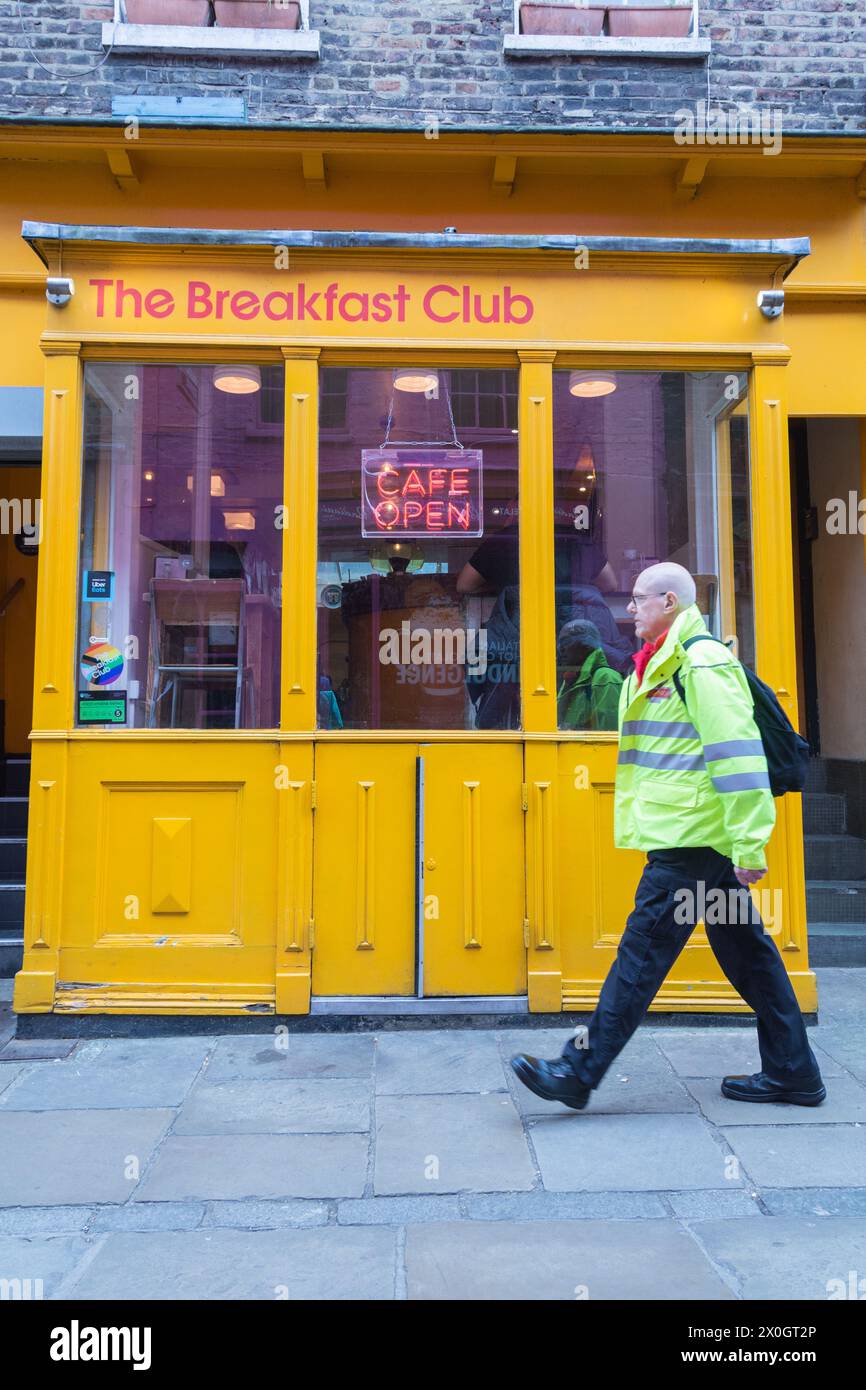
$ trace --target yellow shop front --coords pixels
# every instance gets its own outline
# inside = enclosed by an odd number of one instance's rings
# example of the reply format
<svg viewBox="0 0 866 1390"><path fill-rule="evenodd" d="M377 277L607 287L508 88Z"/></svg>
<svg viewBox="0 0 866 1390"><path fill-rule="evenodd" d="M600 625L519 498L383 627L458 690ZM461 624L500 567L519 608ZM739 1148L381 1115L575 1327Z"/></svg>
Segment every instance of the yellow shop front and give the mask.
<svg viewBox="0 0 866 1390"><path fill-rule="evenodd" d="M375 233L183 231L32 224L24 232L50 275L74 281L74 295L48 308L44 325L45 411L25 951L14 994L18 1012L278 1014L442 1011L549 1014L591 1008L615 952L644 856L613 849L616 699L636 645L627 607L636 573L656 559L673 558L694 572L706 622L768 680L797 720L784 321L765 318L756 302L809 252L805 241ZM763 906L804 1010L817 1003L807 952L799 797L780 800ZM674 1011L743 1011L698 929L653 1006Z"/></svg>

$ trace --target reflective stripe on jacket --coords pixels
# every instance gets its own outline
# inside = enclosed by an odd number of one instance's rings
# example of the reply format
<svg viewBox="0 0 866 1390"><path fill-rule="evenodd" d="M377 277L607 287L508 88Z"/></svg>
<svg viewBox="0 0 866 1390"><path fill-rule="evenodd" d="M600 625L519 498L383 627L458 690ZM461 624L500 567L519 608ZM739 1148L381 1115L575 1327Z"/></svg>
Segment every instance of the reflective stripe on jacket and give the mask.
<svg viewBox="0 0 866 1390"><path fill-rule="evenodd" d="M682 642L707 630L696 603L677 616L659 650L650 658L639 687L634 673L622 685L618 716L620 738L614 802L615 845L622 848L653 849L708 845L731 859L738 868L766 868L765 847L775 823L775 810L761 738L753 717L753 700L741 665L729 650L719 643L700 642L685 652ZM683 704L672 679L678 669L686 698Z"/></svg>

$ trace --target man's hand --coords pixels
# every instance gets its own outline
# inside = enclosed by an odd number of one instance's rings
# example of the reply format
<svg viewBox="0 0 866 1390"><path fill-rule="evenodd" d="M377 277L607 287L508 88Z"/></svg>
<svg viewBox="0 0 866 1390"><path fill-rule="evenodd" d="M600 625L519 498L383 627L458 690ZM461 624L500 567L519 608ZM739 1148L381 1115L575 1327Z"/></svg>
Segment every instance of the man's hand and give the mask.
<svg viewBox="0 0 866 1390"><path fill-rule="evenodd" d="M747 887L757 882L766 875L767 869L747 869L734 866L734 873L739 883L743 886Z"/></svg>

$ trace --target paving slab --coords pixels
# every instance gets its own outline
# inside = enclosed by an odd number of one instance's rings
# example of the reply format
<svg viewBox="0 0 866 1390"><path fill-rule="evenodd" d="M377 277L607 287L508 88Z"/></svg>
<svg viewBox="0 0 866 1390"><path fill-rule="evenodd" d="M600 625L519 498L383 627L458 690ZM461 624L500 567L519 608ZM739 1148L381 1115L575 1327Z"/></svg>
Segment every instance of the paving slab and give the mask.
<svg viewBox="0 0 866 1390"><path fill-rule="evenodd" d="M855 1271L855 1280L866 1272L866 1218L828 1217L809 1219L775 1217L758 1220L697 1222L691 1229L714 1263L728 1271L735 1280L741 1297L747 1300L833 1300L850 1297L850 1272ZM866 1282L854 1296L861 1299L866 1291Z"/></svg>
<svg viewBox="0 0 866 1390"><path fill-rule="evenodd" d="M364 1224L385 1224L396 1225L443 1220L458 1220L461 1214L460 1199L457 1195L436 1194L427 1196L380 1197L341 1201L337 1207L337 1219L339 1224L347 1225Z"/></svg>
<svg viewBox="0 0 866 1390"><path fill-rule="evenodd" d="M692 1079L686 1083L707 1119L719 1126L749 1125L754 1126L759 1124L776 1125L848 1124L866 1122L866 1087L851 1077L843 1075L826 1080L827 1097L820 1106L810 1107L775 1102L759 1103L734 1101L722 1095L717 1080Z"/></svg>
<svg viewBox="0 0 866 1390"><path fill-rule="evenodd" d="M710 1191L676 1192L666 1194L666 1199L675 1216L683 1220L691 1221L700 1219L729 1218L749 1216L761 1217L762 1213L757 1192L752 1190L735 1189L730 1191Z"/></svg>
<svg viewBox="0 0 866 1390"><path fill-rule="evenodd" d="M830 1023L856 1023L863 1018L866 969L831 967L822 967L816 971L817 983L819 1028Z"/></svg>
<svg viewBox="0 0 866 1390"><path fill-rule="evenodd" d="M0 1094L6 1090L16 1078L20 1076L23 1070L23 1064L14 1064L9 1062L0 1067Z"/></svg>
<svg viewBox="0 0 866 1390"><path fill-rule="evenodd" d="M193 1083L212 1044L208 1038L173 1038L90 1040L83 1043L66 1059L32 1066L0 1099L0 1109L31 1110L90 1110L175 1107L181 1104Z"/></svg>
<svg viewBox="0 0 866 1390"><path fill-rule="evenodd" d="M676 1077L666 1063L648 1068L642 1067L639 1062L625 1070L615 1062L607 1072L598 1088L592 1092L587 1112L606 1114L625 1113L698 1113L698 1104L683 1082ZM570 1116L575 1113L566 1106L537 1097L515 1077L514 1093L520 1113L527 1117L548 1116L555 1114Z"/></svg>
<svg viewBox="0 0 866 1390"><path fill-rule="evenodd" d="M0 1235L0 1301L22 1298L28 1300L50 1299L55 1297L63 1281L81 1261L88 1249L87 1240L74 1235L52 1237ZM9 1286L2 1281L11 1281Z"/></svg>
<svg viewBox="0 0 866 1390"><path fill-rule="evenodd" d="M609 1219L662 1219L669 1215L662 1200L654 1194L627 1192L552 1192L537 1190L527 1193L463 1194L460 1199L461 1211L470 1220L515 1221Z"/></svg>
<svg viewBox="0 0 866 1390"><path fill-rule="evenodd" d="M480 1095L380 1096L376 1104L376 1161L374 1187L376 1194L423 1193L469 1190L480 1191L526 1190L534 1186L534 1174L522 1124L511 1099L503 1094Z"/></svg>
<svg viewBox="0 0 866 1390"><path fill-rule="evenodd" d="M660 1191L702 1189L725 1189L734 1185L725 1176L725 1154L699 1115L620 1115L584 1111L537 1120L529 1130L546 1190L583 1191L623 1190Z"/></svg>
<svg viewBox="0 0 866 1390"><path fill-rule="evenodd" d="M360 1196L364 1192L368 1145L366 1135L257 1135L169 1136L135 1194L135 1200L221 1199Z"/></svg>
<svg viewBox="0 0 866 1390"><path fill-rule="evenodd" d="M29 1236L38 1235L54 1235L79 1232L86 1228L93 1215L93 1208L86 1205L74 1206L0 1207L0 1234Z"/></svg>
<svg viewBox="0 0 866 1390"><path fill-rule="evenodd" d="M0 1206L21 1206L124 1202L130 1195L138 1178L129 1177L131 1158L142 1172L174 1117L172 1110L123 1110L61 1111L55 1110L38 1113L23 1111L0 1111Z"/></svg>
<svg viewBox="0 0 866 1390"><path fill-rule="evenodd" d="M255 1200L239 1201L214 1201L206 1204L203 1227L222 1227L249 1230L263 1230L326 1225L329 1220L329 1203L302 1199L293 1199L285 1201L259 1201Z"/></svg>
<svg viewBox="0 0 866 1390"><path fill-rule="evenodd" d="M409 1298L415 1300L483 1300L578 1301L658 1299L731 1300L732 1292L687 1232L672 1221L588 1221L521 1223L472 1222L461 1224L438 1223L407 1228L406 1259Z"/></svg>
<svg viewBox="0 0 866 1390"><path fill-rule="evenodd" d="M761 1194L761 1200L767 1211L774 1215L806 1216L851 1215L866 1217L866 1188L850 1189L828 1188L805 1188L801 1189L764 1189Z"/></svg>
<svg viewBox="0 0 866 1390"><path fill-rule="evenodd" d="M386 1300L395 1296L396 1233L386 1227L329 1227L307 1230L289 1229L262 1231L215 1230L184 1233L115 1234L108 1236L79 1279L63 1291L72 1299L185 1300Z"/></svg>
<svg viewBox="0 0 866 1390"><path fill-rule="evenodd" d="M795 1125L733 1126L720 1131L754 1182L760 1187L866 1187L866 1128L855 1125Z"/></svg>
<svg viewBox="0 0 866 1390"><path fill-rule="evenodd" d="M310 1077L363 1078L371 1076L375 1049L375 1039L372 1035L297 1034L283 1031L268 1035L219 1037L207 1068L207 1081L243 1079L286 1079L294 1077Z"/></svg>
<svg viewBox="0 0 866 1390"><path fill-rule="evenodd" d="M859 1023L831 1024L821 1027L817 1030L817 1041L823 1055L831 1059L833 1065L850 1073L860 1080L866 1083L866 1027L862 1021L866 1011L866 991L865 989L861 1015ZM825 1071L825 1075L831 1075L830 1071Z"/></svg>
<svg viewBox="0 0 866 1390"><path fill-rule="evenodd" d="M58 1060L69 1056L79 1044L76 1039L64 1039L16 1038L12 1037L0 1050L0 1063L15 1061L42 1060Z"/></svg>
<svg viewBox="0 0 866 1390"><path fill-rule="evenodd" d="M88 1227L88 1234L122 1231L143 1232L147 1231L192 1230L201 1227L205 1212L205 1204L201 1202L136 1202L130 1201L121 1206L103 1206L95 1209Z"/></svg>
<svg viewBox="0 0 866 1390"><path fill-rule="evenodd" d="M725 1029L713 1028L698 1030L672 1028L665 1031L660 1030L654 1034L659 1047L678 1076L685 1078L716 1078L720 1082L724 1075L750 1075L762 1070L756 1029ZM843 1074L838 1063L815 1052L824 1077ZM810 1044L815 1051L818 1030L809 1029Z"/></svg>
<svg viewBox="0 0 866 1390"><path fill-rule="evenodd" d="M420 1032L383 1034L377 1040L376 1067L376 1090L378 1094L422 1094L505 1091L507 1084L495 1034L462 1030L437 1030Z"/></svg>
<svg viewBox="0 0 866 1390"><path fill-rule="evenodd" d="M283 1080L240 1080L208 1084L202 1081L195 1085L182 1108L174 1129L176 1134L313 1133L367 1132L371 1123L369 1089L355 1080L294 1078Z"/></svg>
<svg viewBox="0 0 866 1390"><path fill-rule="evenodd" d="M560 1056L566 1041L575 1035L576 1028L563 1029L518 1030L500 1033L499 1038L500 1049L506 1061L520 1052L550 1060ZM641 1070L670 1071L669 1066L659 1047L654 1035L649 1029L639 1028L612 1063L626 1072Z"/></svg>

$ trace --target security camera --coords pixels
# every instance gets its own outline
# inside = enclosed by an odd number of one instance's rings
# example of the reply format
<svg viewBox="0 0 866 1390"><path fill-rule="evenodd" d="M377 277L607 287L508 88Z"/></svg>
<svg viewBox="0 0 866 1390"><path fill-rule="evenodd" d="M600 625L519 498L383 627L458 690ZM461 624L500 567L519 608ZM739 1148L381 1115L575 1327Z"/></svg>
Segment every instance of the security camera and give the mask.
<svg viewBox="0 0 866 1390"><path fill-rule="evenodd" d="M757 296L757 305L763 315L770 320L781 316L784 306L784 290L769 290L759 292Z"/></svg>
<svg viewBox="0 0 866 1390"><path fill-rule="evenodd" d="M49 302L54 305L60 307L67 305L74 294L74 282L71 277L58 276L46 278L46 295Z"/></svg>

